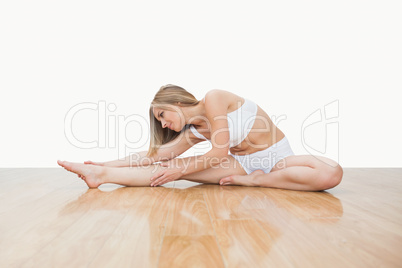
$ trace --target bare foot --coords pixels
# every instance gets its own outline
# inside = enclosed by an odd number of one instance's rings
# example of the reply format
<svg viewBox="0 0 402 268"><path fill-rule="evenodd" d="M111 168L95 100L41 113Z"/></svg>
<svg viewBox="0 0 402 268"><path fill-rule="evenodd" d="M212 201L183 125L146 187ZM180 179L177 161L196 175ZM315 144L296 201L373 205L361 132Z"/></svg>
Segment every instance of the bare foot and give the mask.
<svg viewBox="0 0 402 268"><path fill-rule="evenodd" d="M232 185L251 186L258 186L255 180L256 175L258 175L265 174L263 170L257 170L247 175L232 175L221 179L220 181L220 185Z"/></svg>
<svg viewBox="0 0 402 268"><path fill-rule="evenodd" d="M102 162L95 162L88 160L89 161L84 161L84 164L89 164L101 166L104 166L104 163Z"/></svg>
<svg viewBox="0 0 402 268"><path fill-rule="evenodd" d="M75 173L81 178L85 181L89 188L96 188L100 186L103 182L104 168L100 166L87 164L69 162L67 161L62 161L58 160L57 163L64 168L69 171Z"/></svg>

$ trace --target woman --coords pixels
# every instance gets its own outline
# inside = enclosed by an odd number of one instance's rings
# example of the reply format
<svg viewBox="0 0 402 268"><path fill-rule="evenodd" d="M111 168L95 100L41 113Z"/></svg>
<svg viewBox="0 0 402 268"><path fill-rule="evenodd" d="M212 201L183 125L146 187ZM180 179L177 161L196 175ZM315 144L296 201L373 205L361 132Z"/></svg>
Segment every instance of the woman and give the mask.
<svg viewBox="0 0 402 268"><path fill-rule="evenodd" d="M85 181L90 188L97 187L104 183L114 183L127 186L157 186L174 180L183 179L197 182L230 185L256 186L309 191L319 191L334 187L340 183L344 170L333 160L323 157L308 155L294 155L285 135L271 120L269 116L256 103L224 90L210 90L202 100L197 100L191 93L178 86L169 84L161 87L153 99L149 112L150 116L151 138L149 150L137 153L122 159L103 163L87 161L83 164L64 161L58 161L59 165L76 174ZM195 144L209 139L213 148L203 155L183 158L176 158Z"/></svg>

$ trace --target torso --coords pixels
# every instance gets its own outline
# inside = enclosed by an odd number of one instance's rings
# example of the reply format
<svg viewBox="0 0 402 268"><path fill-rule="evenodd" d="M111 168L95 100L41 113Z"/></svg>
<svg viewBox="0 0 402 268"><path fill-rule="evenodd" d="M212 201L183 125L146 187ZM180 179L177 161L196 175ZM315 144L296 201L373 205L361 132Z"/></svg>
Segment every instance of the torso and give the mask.
<svg viewBox="0 0 402 268"><path fill-rule="evenodd" d="M244 155L249 154L266 149L282 139L286 135L276 126L274 124L266 112L258 106L256 118L252 128L249 133L247 137L239 144L231 148L230 149L230 153L238 155ZM239 108L240 104L243 105L245 99L233 93L227 91L223 91L230 103L228 108L227 113L233 112ZM206 122L204 122L196 127L197 131L198 131L209 140L211 139L211 135L210 131ZM193 139L198 139L191 133ZM205 141L200 139L198 141ZM266 123L268 122L269 128Z"/></svg>

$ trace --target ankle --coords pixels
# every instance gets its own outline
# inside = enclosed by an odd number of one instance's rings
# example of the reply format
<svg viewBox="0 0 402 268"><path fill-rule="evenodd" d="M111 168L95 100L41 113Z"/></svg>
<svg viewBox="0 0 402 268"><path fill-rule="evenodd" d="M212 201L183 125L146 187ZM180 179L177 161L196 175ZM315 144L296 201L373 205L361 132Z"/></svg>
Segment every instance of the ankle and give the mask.
<svg viewBox="0 0 402 268"><path fill-rule="evenodd" d="M107 181L108 175L107 177L108 171L108 167L102 166L97 166L96 171L96 176L99 180L101 185L102 184L109 182Z"/></svg>

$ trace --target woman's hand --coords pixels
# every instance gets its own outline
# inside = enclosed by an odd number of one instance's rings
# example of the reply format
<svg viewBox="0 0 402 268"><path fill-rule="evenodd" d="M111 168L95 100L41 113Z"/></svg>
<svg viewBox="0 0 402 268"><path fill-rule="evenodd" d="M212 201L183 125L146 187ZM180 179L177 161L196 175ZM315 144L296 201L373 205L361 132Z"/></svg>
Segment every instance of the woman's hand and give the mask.
<svg viewBox="0 0 402 268"><path fill-rule="evenodd" d="M102 162L93 162L89 160L88 161L84 161L84 164L92 164L93 165L104 166L104 163Z"/></svg>
<svg viewBox="0 0 402 268"><path fill-rule="evenodd" d="M151 181L151 186L156 186L164 184L168 182L174 181L178 179L182 176L184 175L184 166L174 167L169 165L169 161L160 164L161 166L168 167L168 168L161 171L156 174L150 179Z"/></svg>

